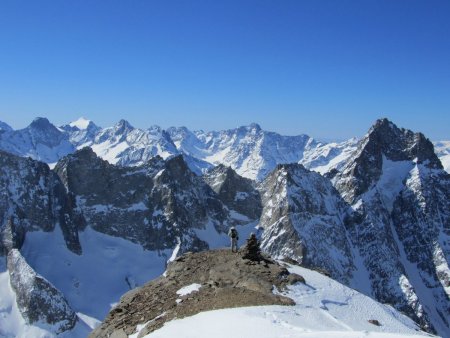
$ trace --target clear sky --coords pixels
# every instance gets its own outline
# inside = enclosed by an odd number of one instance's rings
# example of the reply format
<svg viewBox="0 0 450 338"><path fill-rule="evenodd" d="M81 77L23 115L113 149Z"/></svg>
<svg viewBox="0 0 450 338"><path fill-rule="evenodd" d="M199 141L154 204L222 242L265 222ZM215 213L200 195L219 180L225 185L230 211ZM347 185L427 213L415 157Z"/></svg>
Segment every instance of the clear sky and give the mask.
<svg viewBox="0 0 450 338"><path fill-rule="evenodd" d="M378 117L388 117L399 126L423 132L432 139L450 139L450 0L309 0L254 0L205 0L165 1L137 0L72 1L66 0L40 1L2 0L0 4L0 119L16 128L26 127L36 115L48 117L54 124L62 124L84 116L105 127L123 118L135 126L143 128L156 124L164 127L184 125L192 129L225 129L256 122L266 129L290 135L305 133L318 138L339 139L363 135Z"/></svg>

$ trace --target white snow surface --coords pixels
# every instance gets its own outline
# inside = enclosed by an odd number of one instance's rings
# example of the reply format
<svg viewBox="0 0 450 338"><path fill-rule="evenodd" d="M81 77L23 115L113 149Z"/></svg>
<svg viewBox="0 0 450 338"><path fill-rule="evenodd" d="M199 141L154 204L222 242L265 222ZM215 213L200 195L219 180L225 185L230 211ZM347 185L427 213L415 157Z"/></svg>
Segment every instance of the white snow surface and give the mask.
<svg viewBox="0 0 450 338"><path fill-rule="evenodd" d="M350 338L369 337L391 338L422 337L431 335L419 331L415 323L410 319L389 306L381 304L366 296L333 280L318 273L307 269L292 266L288 269L305 277L306 284L299 283L290 287L286 295L296 302L296 306L259 306L217 310L200 313L194 316L168 322L160 329L144 337L146 338L171 337L196 338L203 338L256 337L261 338L298 337L321 338L325 337L334 338L346 337ZM372 319L378 320L382 326L376 326L367 321Z"/></svg>
<svg viewBox="0 0 450 338"><path fill-rule="evenodd" d="M181 288L177 291L175 292L180 296L185 296L190 294L194 292L196 292L200 289L202 285L197 283L193 283L193 284L188 285Z"/></svg>
<svg viewBox="0 0 450 338"><path fill-rule="evenodd" d="M83 253L79 256L67 250L60 228L56 227L54 233L38 232L28 233L22 250L22 254L30 265L63 293L72 308L76 311L101 321L123 294L136 284L141 285L163 273L167 258L171 254L170 250L159 253L145 250L140 246L124 239L110 236L97 232L88 227L79 235Z"/></svg>
<svg viewBox="0 0 450 338"><path fill-rule="evenodd" d="M79 130L83 130L87 129L91 121L83 117L80 117L79 119L68 124L72 127L75 127L79 129Z"/></svg>
<svg viewBox="0 0 450 338"><path fill-rule="evenodd" d="M449 172L450 174L450 141L437 141L439 142L434 142L435 153L439 158L440 159L445 171Z"/></svg>
<svg viewBox="0 0 450 338"><path fill-rule="evenodd" d="M80 235L80 240L83 250L83 254L79 256L69 251L66 246L59 226L52 232L31 232L27 234L25 242L21 252L31 267L50 282L63 293L69 304L78 316L79 322L73 330L59 335L61 337L85 338L91 330L99 324L124 293L157 277L164 271L167 259L171 254L171 250L156 252L144 250L141 246L120 238L113 237L99 233L88 227ZM31 325L26 324L17 307L14 292L9 285L9 274L6 268L5 258L1 258L0 265L0 338L21 337L52 338L57 336L44 323Z"/></svg>

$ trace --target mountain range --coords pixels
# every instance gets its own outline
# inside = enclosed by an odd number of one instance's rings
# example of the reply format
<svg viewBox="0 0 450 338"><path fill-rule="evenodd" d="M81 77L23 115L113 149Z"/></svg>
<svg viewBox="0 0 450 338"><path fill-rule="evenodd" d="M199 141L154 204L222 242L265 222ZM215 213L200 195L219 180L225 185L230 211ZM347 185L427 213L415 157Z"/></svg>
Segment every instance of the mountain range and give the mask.
<svg viewBox="0 0 450 338"><path fill-rule="evenodd" d="M450 268L450 176L443 167L448 156L448 143L441 141L434 144L422 134L399 128L387 119L377 120L363 138L337 143L321 143L306 135L284 136L263 130L256 124L219 132L190 131L184 127L164 130L156 126L145 130L134 128L124 119L112 127L102 129L84 118L58 128L44 118L37 118L26 129L16 130L0 122L0 195L1 252L5 257L0 264L0 281L2 294L0 323L5 336L52 333L83 336L102 320L121 294L163 273L167 264L181 253L222 247L228 244L227 232L230 226L237 226L242 238L256 230L260 236L262 249L276 259L287 258L306 267L323 270L331 277L383 303L390 304L411 318L424 330L446 336L450 329ZM38 304L31 310L26 304Z"/></svg>

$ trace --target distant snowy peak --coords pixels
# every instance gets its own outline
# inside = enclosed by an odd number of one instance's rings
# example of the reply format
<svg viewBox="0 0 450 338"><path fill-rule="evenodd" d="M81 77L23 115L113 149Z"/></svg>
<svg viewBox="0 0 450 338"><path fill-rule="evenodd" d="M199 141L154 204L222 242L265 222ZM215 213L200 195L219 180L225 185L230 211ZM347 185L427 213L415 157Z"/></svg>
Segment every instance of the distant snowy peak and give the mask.
<svg viewBox="0 0 450 338"><path fill-rule="evenodd" d="M44 118L36 118L29 126L23 129L7 131L0 133L0 149L19 156L28 157L48 163L55 163L62 157L74 151L74 148L69 139L68 135L50 123L48 119Z"/></svg>
<svg viewBox="0 0 450 338"><path fill-rule="evenodd" d="M168 130L178 149L178 150L215 165L224 164L231 167L241 176L255 180L261 180L280 163L295 163L302 159L304 149L310 138L308 135L290 136L283 136L279 134L262 130L258 124L254 123L247 126L243 126L233 129L209 132L199 131L190 132L187 128L172 128Z"/></svg>
<svg viewBox="0 0 450 338"><path fill-rule="evenodd" d="M85 117L80 117L79 119L70 123L69 122L69 126L76 128L80 130L85 130L92 126L93 125L95 125L92 121L84 118Z"/></svg>
<svg viewBox="0 0 450 338"><path fill-rule="evenodd" d="M45 141L58 139L62 138L62 131L55 126L46 118L39 117L34 119L30 125L26 129L32 137L38 141Z"/></svg>
<svg viewBox="0 0 450 338"><path fill-rule="evenodd" d="M382 173L383 161L383 156L388 160L396 162L401 161L409 161L420 164L424 163L428 168L439 169L443 169L441 162L434 152L433 144L421 133L415 133L406 129L400 128L385 118L377 120L364 137L359 142L356 146L356 149L346 161L337 177L333 179L337 187L346 198L347 201L352 202L355 197L365 192L378 181Z"/></svg>
<svg viewBox="0 0 450 338"><path fill-rule="evenodd" d="M324 174L331 172L333 169L340 170L353 153L356 151L359 140L356 138L351 138L349 140L337 143L336 142L326 143L317 142L312 138L306 145L303 157L299 162L309 169Z"/></svg>
<svg viewBox="0 0 450 338"><path fill-rule="evenodd" d="M171 139L169 134L158 126L154 126L146 130L139 129L132 126L125 120L121 120L115 126L101 130L96 135L90 146L99 156L113 164L119 164L125 166L133 166L143 164L153 157L158 155L165 159L173 155L180 154Z"/></svg>
<svg viewBox="0 0 450 338"><path fill-rule="evenodd" d="M9 125L4 122L0 121L0 132L5 131L13 131L13 128L9 126Z"/></svg>
<svg viewBox="0 0 450 338"><path fill-rule="evenodd" d="M223 164L231 167L241 176L255 180L261 181L280 163L300 163L323 174L333 169L341 167L344 161L354 149L355 141L329 144L318 142L306 135L286 136L264 130L256 123L227 130L206 132L202 131L191 131L185 127L172 127L165 130L158 126L153 126L147 129L134 128L128 121L123 119L111 127L102 129L84 117L57 128L45 118L37 118L26 128L16 133L8 126L4 126L0 138L0 149L22 156L28 156L51 164L74 150L89 146L101 157L113 164L119 164L123 166L134 166L143 164L151 158L158 155L165 159L174 155L183 154L191 169L199 176L215 165ZM9 137L4 133L13 133Z"/></svg>

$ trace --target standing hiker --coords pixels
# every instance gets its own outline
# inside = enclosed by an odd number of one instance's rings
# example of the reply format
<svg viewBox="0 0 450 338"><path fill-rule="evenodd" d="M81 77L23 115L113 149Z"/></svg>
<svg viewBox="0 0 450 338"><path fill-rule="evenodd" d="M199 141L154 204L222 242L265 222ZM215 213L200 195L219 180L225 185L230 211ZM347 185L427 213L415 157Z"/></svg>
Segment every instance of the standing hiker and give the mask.
<svg viewBox="0 0 450 338"><path fill-rule="evenodd" d="M235 227L233 226L232 226L229 231L228 234L231 240L231 248L232 252L236 252L238 251L238 247L237 243L239 238L239 235Z"/></svg>

